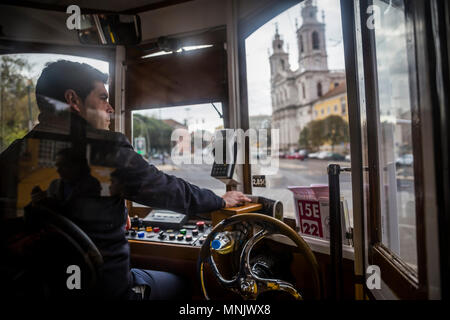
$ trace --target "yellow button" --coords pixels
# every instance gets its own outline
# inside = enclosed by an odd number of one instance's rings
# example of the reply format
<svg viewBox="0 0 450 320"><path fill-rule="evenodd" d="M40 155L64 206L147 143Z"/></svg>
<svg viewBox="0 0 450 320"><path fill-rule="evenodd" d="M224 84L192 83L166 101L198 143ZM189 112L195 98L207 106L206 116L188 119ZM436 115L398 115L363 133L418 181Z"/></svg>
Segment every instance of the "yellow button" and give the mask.
<svg viewBox="0 0 450 320"><path fill-rule="evenodd" d="M152 227L146 227L146 232L152 232Z"/></svg>

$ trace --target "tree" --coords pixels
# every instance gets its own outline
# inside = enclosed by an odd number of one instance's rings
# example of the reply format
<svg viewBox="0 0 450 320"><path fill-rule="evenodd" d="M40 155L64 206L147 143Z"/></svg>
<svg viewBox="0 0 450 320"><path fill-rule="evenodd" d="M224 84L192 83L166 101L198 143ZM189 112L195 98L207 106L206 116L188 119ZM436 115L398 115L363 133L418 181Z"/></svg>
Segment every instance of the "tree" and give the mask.
<svg viewBox="0 0 450 320"><path fill-rule="evenodd" d="M311 139L310 129L309 126L305 126L300 133L299 142L299 146L300 148L310 150L312 146Z"/></svg>
<svg viewBox="0 0 450 320"><path fill-rule="evenodd" d="M332 152L334 152L334 146L341 143L345 143L349 142L349 131L348 124L341 116L331 115L324 119L324 127L326 130L324 136L326 140L330 144L332 148Z"/></svg>
<svg viewBox="0 0 450 320"><path fill-rule="evenodd" d="M311 121L304 127L300 134L299 143L300 148L317 150L321 146L327 143L331 145L333 152L334 150L334 146L341 143L349 142L349 136L348 123L339 116L332 115L324 119Z"/></svg>
<svg viewBox="0 0 450 320"><path fill-rule="evenodd" d="M148 150L153 149L160 151L169 151L171 147L171 136L173 129L168 125L164 122L155 118L146 116L139 114L133 114L133 137L142 136L147 139L147 146Z"/></svg>
<svg viewBox="0 0 450 320"><path fill-rule="evenodd" d="M16 139L21 138L28 132L30 124L36 123L39 112L37 106L34 93L35 89L35 79L29 79L27 75L30 73L32 67L27 60L18 57L14 55L5 55L0 57L0 123L1 127L0 134L0 151L2 151L12 142Z"/></svg>
<svg viewBox="0 0 450 320"><path fill-rule="evenodd" d="M322 120L315 120L308 123L302 130L300 134L299 142L300 148L309 149L316 149L320 147L325 141L323 124L324 124Z"/></svg>
<svg viewBox="0 0 450 320"><path fill-rule="evenodd" d="M311 144L314 149L317 149L325 143L325 139L324 132L325 134L324 121L322 120L315 120L309 123L310 127Z"/></svg>

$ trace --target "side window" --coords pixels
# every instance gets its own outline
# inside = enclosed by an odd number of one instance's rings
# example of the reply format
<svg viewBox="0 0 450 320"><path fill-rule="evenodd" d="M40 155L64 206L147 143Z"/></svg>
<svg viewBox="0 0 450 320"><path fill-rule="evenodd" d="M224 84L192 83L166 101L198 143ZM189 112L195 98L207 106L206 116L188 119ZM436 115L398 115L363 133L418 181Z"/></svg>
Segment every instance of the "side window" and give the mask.
<svg viewBox="0 0 450 320"><path fill-rule="evenodd" d="M271 135L277 134L279 138L279 150L270 150L270 144L266 153L274 164L277 157L279 167L275 172L270 172L264 163L265 157L260 154L251 156L255 162L251 163L251 175L266 175L266 187L252 187L253 194L283 201L285 217L295 218L296 210L292 193L287 187L294 186L304 186L309 187L313 184L328 184L327 167L329 163L340 163L342 167L350 164L345 160L350 151L348 131L348 118L339 113L333 114L336 105L340 106L341 99L346 96L345 85L334 87L333 83L345 83L345 67L342 41L336 46L336 39L342 39L340 4L338 0L331 1L304 1L292 7L266 23L245 39L247 75L248 107L250 129L258 130L262 129L262 119L270 123ZM290 96L289 104L284 105L275 101L271 102L271 89L275 92L285 84L293 86L298 93ZM318 46L320 39L326 39L325 48L329 60L324 60L321 54L313 49L309 38L299 36L300 33L307 34L306 27L313 28L317 33L315 37ZM287 71L284 78L275 77L270 68L271 62L286 56ZM341 191L351 211L352 207L351 176L347 174L342 176ZM320 12L325 11L327 34L322 27L322 19L315 14L310 17L309 12ZM279 43L274 26L276 22L278 26L278 33L283 39L281 50L275 46ZM289 21L297 18L299 22L295 31ZM265 50L255 50L264 46L271 51L268 58ZM302 46L301 40L305 40L304 54L300 54ZM287 45L298 50L287 51ZM250 150L258 149L255 144ZM325 70L317 70L318 65ZM302 17L308 20L306 24Z"/></svg>
<svg viewBox="0 0 450 320"><path fill-rule="evenodd" d="M223 120L220 115L222 115L222 106L220 101L208 104L179 106L132 111L132 142L135 149L140 154L149 162L165 173L178 177L203 188L208 188L220 196L225 193L225 184L210 176L211 172L211 142L215 131L224 128Z"/></svg>
<svg viewBox="0 0 450 320"><path fill-rule="evenodd" d="M412 104L410 96L415 96L410 92L405 17L402 8L394 8L381 22L380 27L375 30L375 40L377 60L379 111L378 124L380 131L378 148L379 152L381 205L382 229L382 242L415 269L417 265L417 251L415 237L416 224L415 217L414 158L413 154L411 110ZM385 3L381 1L374 1L381 7L386 7ZM396 44L396 54L393 54L392 42Z"/></svg>
<svg viewBox="0 0 450 320"><path fill-rule="evenodd" d="M419 56L415 57L420 44L414 42L424 35L415 28L416 9L414 1L401 0L390 3L380 0L362 1L356 7L357 24L362 27L357 31L358 69L360 81L362 134L363 166L369 168L364 175L364 199L367 222L367 242L366 263L379 266L382 279L399 298L413 299L422 298L433 293L428 284L433 264L427 255L434 250L426 245L425 227L428 212L424 203L424 172L427 164L423 162L423 133L433 129L425 127L422 120L428 106L424 107L418 87L419 76L427 79L428 74L419 71ZM366 27L371 6L377 8L380 13L373 26Z"/></svg>
<svg viewBox="0 0 450 320"><path fill-rule="evenodd" d="M35 91L36 83L42 71L47 63L63 59L73 61L87 63L105 73L109 73L109 63L99 60L73 56L56 54L8 54L6 55L0 55L0 125L0 152L3 152L14 140L19 139L26 135L38 122L39 109L36 103Z"/></svg>

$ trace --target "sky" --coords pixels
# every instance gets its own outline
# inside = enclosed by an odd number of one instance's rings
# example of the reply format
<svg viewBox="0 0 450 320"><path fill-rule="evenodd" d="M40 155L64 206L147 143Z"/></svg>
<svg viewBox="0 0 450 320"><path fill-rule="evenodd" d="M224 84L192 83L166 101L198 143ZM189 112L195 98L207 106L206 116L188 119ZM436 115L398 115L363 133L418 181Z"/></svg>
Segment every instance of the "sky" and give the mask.
<svg viewBox="0 0 450 320"><path fill-rule="evenodd" d="M296 35L295 19L297 18L299 28L302 24L301 11L301 4L298 4L285 11L262 26L245 40L246 52L247 76L249 103L249 116L262 114L271 115L272 111L270 92L270 67L268 50L272 50L272 41L275 34L275 23L278 23L279 34L285 42L284 45L285 52L289 46L289 62L292 70L298 70L298 49ZM339 0L321 0L317 1L318 11L318 20L322 21L322 9L325 13L326 33L326 41L328 57L328 65L331 70L338 69L345 70L343 43L342 38L342 31Z"/></svg>

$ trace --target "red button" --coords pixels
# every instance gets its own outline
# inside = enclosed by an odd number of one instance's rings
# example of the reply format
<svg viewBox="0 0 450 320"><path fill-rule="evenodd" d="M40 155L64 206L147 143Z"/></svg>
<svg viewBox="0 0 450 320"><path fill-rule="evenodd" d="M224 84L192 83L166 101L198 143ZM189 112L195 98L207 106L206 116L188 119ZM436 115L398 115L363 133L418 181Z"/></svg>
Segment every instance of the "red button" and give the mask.
<svg viewBox="0 0 450 320"><path fill-rule="evenodd" d="M153 230L154 233L158 233L160 230L160 228L158 227L154 227Z"/></svg>
<svg viewBox="0 0 450 320"><path fill-rule="evenodd" d="M197 224L196 225L198 228L199 229L201 230L204 229L205 223L204 221L199 221L195 223Z"/></svg>

